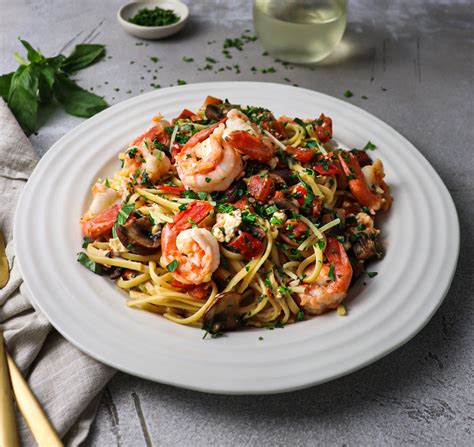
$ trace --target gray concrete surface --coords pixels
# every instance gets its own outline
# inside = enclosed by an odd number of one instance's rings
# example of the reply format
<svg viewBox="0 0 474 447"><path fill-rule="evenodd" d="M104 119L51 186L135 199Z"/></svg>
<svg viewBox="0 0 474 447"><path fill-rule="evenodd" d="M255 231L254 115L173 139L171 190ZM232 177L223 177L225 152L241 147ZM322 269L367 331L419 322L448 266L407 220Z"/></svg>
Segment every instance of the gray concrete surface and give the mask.
<svg viewBox="0 0 474 447"><path fill-rule="evenodd" d="M473 445L473 363L474 233L473 77L474 6L472 1L351 1L348 28L342 44L331 57L316 67L292 66L286 68L263 55L259 42L249 43L230 60L222 58L222 42L227 37L237 37L246 29L252 30L251 1L210 0L190 2L192 21L182 33L166 41L144 43L124 34L115 21L118 1L0 0L0 72L4 73L17 66L11 56L19 47L16 37L20 35L50 55L84 40L107 44L109 59L77 75L81 84L92 88L113 104L153 88L149 84L158 83L165 87L181 79L189 82L232 80L252 80L293 83L339 97L349 88L355 96L346 100L380 117L412 141L434 166L450 190L458 210L461 227L461 254L453 285L444 303L428 325L409 343L373 365L333 382L302 391L272 396L233 397L208 395L161 385L118 373L106 389L87 444L96 446L213 445ZM40 153L44 153L59 137L82 121L57 109L50 112L38 134L31 138ZM214 70L197 71L206 65L205 56L219 60ZM259 69L274 66L276 73L252 73L252 65ZM229 64L233 69L215 73L216 68ZM182 56L194 57L195 63L183 63ZM233 64L239 64L241 72L237 74ZM161 60L155 64L150 58L157 56Z"/></svg>

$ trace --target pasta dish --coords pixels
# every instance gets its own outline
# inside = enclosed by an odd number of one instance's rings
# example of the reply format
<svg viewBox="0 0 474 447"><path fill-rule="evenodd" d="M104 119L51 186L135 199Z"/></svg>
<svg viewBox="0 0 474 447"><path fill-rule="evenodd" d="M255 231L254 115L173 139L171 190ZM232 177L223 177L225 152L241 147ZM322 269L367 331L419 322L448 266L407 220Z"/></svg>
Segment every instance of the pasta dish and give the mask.
<svg viewBox="0 0 474 447"><path fill-rule="evenodd" d="M80 223L84 239L84 252L79 253L78 261L95 273L108 276L127 293L127 306L159 314L176 323L199 327L216 337L223 332L249 326L274 328L337 309L339 314L345 314L344 300L351 285L365 270L366 263L383 255L379 229L374 224L375 217L389 208L392 202L381 159L372 160L368 151L376 147L370 142L362 149L342 150L333 138L332 119L322 114L317 118L276 117L266 108L237 105L208 96L197 111L185 110L169 122L159 114L153 117L151 127L119 154L120 168L112 177L99 179L92 187L92 200Z"/></svg>

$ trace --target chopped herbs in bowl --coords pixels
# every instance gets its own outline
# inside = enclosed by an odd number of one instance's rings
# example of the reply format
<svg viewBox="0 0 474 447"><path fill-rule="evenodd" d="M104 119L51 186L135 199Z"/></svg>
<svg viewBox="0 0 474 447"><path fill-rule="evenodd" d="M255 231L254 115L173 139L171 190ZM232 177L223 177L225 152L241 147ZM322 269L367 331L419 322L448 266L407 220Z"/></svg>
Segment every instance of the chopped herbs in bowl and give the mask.
<svg viewBox="0 0 474 447"><path fill-rule="evenodd" d="M128 19L129 22L140 26L154 27L159 26L166 26L171 25L179 21L180 17L174 11L170 9L164 9L157 6L153 9L145 8L140 9L134 16Z"/></svg>
<svg viewBox="0 0 474 447"><path fill-rule="evenodd" d="M188 7L178 0L158 0L154 1L141 1L129 3L121 8L117 14L117 18L122 27L130 34L143 39L160 39L171 35L181 30L186 23L189 13Z"/></svg>

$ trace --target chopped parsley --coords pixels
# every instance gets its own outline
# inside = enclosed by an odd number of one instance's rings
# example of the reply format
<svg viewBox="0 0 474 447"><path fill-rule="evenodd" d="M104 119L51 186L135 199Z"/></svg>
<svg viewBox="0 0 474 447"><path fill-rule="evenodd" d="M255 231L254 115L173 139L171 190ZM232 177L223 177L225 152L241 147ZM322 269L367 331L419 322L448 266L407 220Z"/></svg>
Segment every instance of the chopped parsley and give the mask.
<svg viewBox="0 0 474 447"><path fill-rule="evenodd" d="M173 272L177 269L178 265L178 261L175 259L166 266L166 267L169 272Z"/></svg>
<svg viewBox="0 0 474 447"><path fill-rule="evenodd" d="M206 183L210 183L212 180L211 178L207 177L206 176L205 181Z"/></svg>
<svg viewBox="0 0 474 447"><path fill-rule="evenodd" d="M129 22L136 25L149 27L162 26L167 26L176 23L180 20L180 16L176 15L174 11L170 9L165 9L158 7L153 8L155 9L142 8L131 18L128 19Z"/></svg>
<svg viewBox="0 0 474 447"><path fill-rule="evenodd" d="M354 96L352 91L348 90L346 90L343 95L345 96L343 97L349 98L353 96Z"/></svg>
<svg viewBox="0 0 474 447"><path fill-rule="evenodd" d="M296 320L299 321L303 321L305 317L305 315L303 311L301 309L296 315Z"/></svg>
<svg viewBox="0 0 474 447"><path fill-rule="evenodd" d="M124 203L120 209L112 229L112 233L114 238L117 238L116 227L119 225L123 225L126 221L133 210L135 210L135 205L132 203Z"/></svg>
<svg viewBox="0 0 474 447"><path fill-rule="evenodd" d="M185 56L181 59L185 62L189 63L194 61L194 58L190 57L187 57Z"/></svg>
<svg viewBox="0 0 474 447"><path fill-rule="evenodd" d="M374 150L378 147L370 141L369 140L362 150L365 151L370 150Z"/></svg>
<svg viewBox="0 0 474 447"><path fill-rule="evenodd" d="M365 272L369 278L372 278L378 275L378 272Z"/></svg>
<svg viewBox="0 0 474 447"><path fill-rule="evenodd" d="M335 270L334 264L335 263L331 262L329 271L328 276L329 277L331 281L335 281L335 277L334 268Z"/></svg>
<svg viewBox="0 0 474 447"><path fill-rule="evenodd" d="M178 86L179 85L183 85L187 84L187 82L183 80L179 79L177 81Z"/></svg>

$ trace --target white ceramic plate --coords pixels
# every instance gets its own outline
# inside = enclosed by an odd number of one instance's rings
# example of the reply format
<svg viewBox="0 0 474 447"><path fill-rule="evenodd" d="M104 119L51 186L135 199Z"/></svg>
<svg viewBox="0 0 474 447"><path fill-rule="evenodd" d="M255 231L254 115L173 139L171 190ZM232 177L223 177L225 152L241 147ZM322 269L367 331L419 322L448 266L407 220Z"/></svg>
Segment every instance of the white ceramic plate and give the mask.
<svg viewBox="0 0 474 447"><path fill-rule="evenodd" d="M98 360L129 373L156 381L192 389L217 393L271 393L297 389L327 381L360 368L391 352L414 336L427 322L439 306L448 290L455 270L459 247L459 226L456 211L448 191L435 171L413 145L388 125L366 112L343 101L309 90L276 84L227 82L199 84L170 88L142 95L112 107L79 126L60 139L42 159L25 187L17 209L14 228L16 252L24 278L36 304L63 335L82 350ZM197 108L208 94L238 103L266 106L275 113L304 117L318 117L321 111L333 118L336 139L348 147L363 147L369 139L379 147L373 154L383 160L395 201L382 226L387 250L385 258L369 267L379 273L375 278L360 281L350 292L347 317L340 317L334 312L280 329L256 329L233 333L217 339L203 339L201 330L172 323L159 316L125 307L125 297L108 278L93 275L76 262L76 253L82 248L79 220L90 198L89 190L95 179L112 173L118 166L117 153L148 126L153 115L159 111L169 118L177 115L184 108Z"/></svg>

